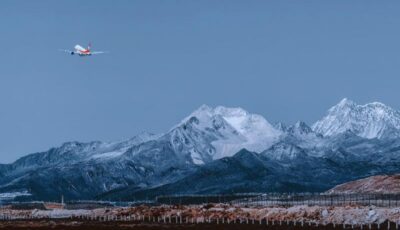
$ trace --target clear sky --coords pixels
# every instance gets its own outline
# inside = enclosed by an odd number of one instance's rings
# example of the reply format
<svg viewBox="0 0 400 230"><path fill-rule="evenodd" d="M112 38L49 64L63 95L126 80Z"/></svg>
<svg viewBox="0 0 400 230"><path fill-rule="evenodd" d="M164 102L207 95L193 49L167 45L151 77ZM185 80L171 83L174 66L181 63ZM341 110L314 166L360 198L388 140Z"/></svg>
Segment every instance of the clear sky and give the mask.
<svg viewBox="0 0 400 230"><path fill-rule="evenodd" d="M360 103L380 101L400 110L399 90L400 82L400 1L350 1L346 0L324 1L277 0L273 1L218 0L210 1L173 0L111 1L15 1L1 0L0 5L0 162L10 162L23 155L57 146L66 141L117 140L131 137L142 131L164 132L202 104L233 106L239 106L251 112L261 114L271 122L281 121L289 124L301 120L311 124L325 114L327 109L345 97ZM62 53L58 49L71 49L76 44L86 45L91 40L94 50L110 50L109 54L83 58Z"/></svg>

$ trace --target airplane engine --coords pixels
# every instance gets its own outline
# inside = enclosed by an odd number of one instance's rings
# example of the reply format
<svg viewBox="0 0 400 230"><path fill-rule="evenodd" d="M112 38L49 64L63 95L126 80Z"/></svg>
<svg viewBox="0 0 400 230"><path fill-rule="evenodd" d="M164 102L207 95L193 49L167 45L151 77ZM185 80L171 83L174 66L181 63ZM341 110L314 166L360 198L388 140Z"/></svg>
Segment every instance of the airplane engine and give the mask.
<svg viewBox="0 0 400 230"><path fill-rule="evenodd" d="M70 54L73 55L76 53L72 51Z"/></svg>

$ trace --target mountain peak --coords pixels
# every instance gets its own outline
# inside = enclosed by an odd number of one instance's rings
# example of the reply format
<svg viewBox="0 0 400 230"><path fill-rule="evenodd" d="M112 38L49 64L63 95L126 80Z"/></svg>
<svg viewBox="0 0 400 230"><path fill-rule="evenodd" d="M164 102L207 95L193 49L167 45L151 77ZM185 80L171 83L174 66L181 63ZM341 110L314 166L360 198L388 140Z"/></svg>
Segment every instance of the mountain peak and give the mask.
<svg viewBox="0 0 400 230"><path fill-rule="evenodd" d="M379 102L375 102L359 105L346 98L339 102L339 103L328 110L328 114L323 118L315 123L312 127L313 131L320 133L325 136L331 136L346 132L348 129L361 137L370 139L375 138L380 138L386 134L387 132L400 129L400 114L399 112L384 104Z"/></svg>
<svg viewBox="0 0 400 230"><path fill-rule="evenodd" d="M216 116L220 116L225 118L228 117L232 118L233 117L237 117L235 118L242 117L250 116L253 115L249 113L245 110L239 107L230 107L218 106L214 108L211 107L207 105L203 104L197 109L193 112L187 117L183 120L183 123L189 120L190 118L195 117L199 119L200 120L205 119Z"/></svg>
<svg viewBox="0 0 400 230"><path fill-rule="evenodd" d="M181 122L178 126L179 126L191 120L198 120L198 126L208 126L216 120L222 119L235 129L239 134L245 135L251 132L259 132L270 131L276 133L281 132L275 129L265 118L260 115L256 114L252 114L243 109L239 107L230 107L218 106L214 108L210 107L206 105L203 105L193 112Z"/></svg>
<svg viewBox="0 0 400 230"><path fill-rule="evenodd" d="M288 131L291 133L303 134L307 134L313 132L311 128L304 122L303 121L299 121L294 124L295 125L290 126L287 130Z"/></svg>
<svg viewBox="0 0 400 230"><path fill-rule="evenodd" d="M205 104L202 105L192 113L199 113L208 112L212 111L212 108L209 106Z"/></svg>
<svg viewBox="0 0 400 230"><path fill-rule="evenodd" d="M301 157L306 155L305 151L300 147L291 143L287 143L287 142L282 141L273 145L268 149L262 152L261 154L275 160L293 160L294 158Z"/></svg>
<svg viewBox="0 0 400 230"><path fill-rule="evenodd" d="M310 128L306 123L302 121L299 121L295 123L294 127L298 129L304 129L302 130L306 129L310 129Z"/></svg>
<svg viewBox="0 0 400 230"><path fill-rule="evenodd" d="M220 106L213 108L203 105L197 109L171 130L174 138L178 137L184 141L176 142L177 148L184 148L194 156L191 158L197 158L196 162L206 162L212 159L217 159L228 156L231 156L244 147L250 151L261 152L267 148L276 141L282 132L276 129L263 117L257 114L252 114L239 107L232 108ZM197 156L199 152L205 152L209 155ZM184 143L184 147L181 147L182 143ZM207 151L203 151L203 149L208 149Z"/></svg>
<svg viewBox="0 0 400 230"><path fill-rule="evenodd" d="M274 128L275 128L280 131L282 132L286 132L288 128L289 127L285 124L281 122L277 122L273 124Z"/></svg>
<svg viewBox="0 0 400 230"><path fill-rule="evenodd" d="M338 107L342 107L353 106L357 104L353 101L347 98L343 98L337 105Z"/></svg>
<svg viewBox="0 0 400 230"><path fill-rule="evenodd" d="M246 116L250 114L245 110L239 107L235 107L231 108L222 106L217 106L214 111L215 111L215 113L225 116Z"/></svg>

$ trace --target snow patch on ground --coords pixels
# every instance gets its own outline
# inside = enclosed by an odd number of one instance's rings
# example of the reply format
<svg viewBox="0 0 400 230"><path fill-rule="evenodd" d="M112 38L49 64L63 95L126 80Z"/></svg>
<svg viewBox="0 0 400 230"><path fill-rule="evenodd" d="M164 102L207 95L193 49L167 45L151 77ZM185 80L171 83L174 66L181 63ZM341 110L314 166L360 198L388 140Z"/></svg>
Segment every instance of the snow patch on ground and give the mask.
<svg viewBox="0 0 400 230"><path fill-rule="evenodd" d="M17 197L24 196L31 196L31 194L27 191L21 191L17 192L14 192L0 193L0 200L11 200Z"/></svg>
<svg viewBox="0 0 400 230"><path fill-rule="evenodd" d="M33 217L37 217L44 218L42 217L52 218L68 218L72 216L80 216L93 214L91 210L85 210L81 209L77 210L55 209L53 210L34 210L32 211L32 215Z"/></svg>

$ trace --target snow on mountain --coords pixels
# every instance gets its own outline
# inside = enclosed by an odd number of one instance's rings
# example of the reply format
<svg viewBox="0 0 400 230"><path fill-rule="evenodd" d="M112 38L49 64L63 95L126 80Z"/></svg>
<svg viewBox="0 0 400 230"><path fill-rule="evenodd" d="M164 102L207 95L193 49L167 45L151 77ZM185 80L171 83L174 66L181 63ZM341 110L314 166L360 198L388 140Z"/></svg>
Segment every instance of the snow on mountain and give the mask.
<svg viewBox="0 0 400 230"><path fill-rule="evenodd" d="M363 105L358 105L352 101L345 98L332 108L328 110L328 114L323 118L315 123L312 128L315 132L320 133L325 136L331 136L350 131L361 137L370 139L375 138L380 138L388 136L398 136L400 128L400 112L393 109L381 103L377 102L370 103Z"/></svg>
<svg viewBox="0 0 400 230"><path fill-rule="evenodd" d="M86 143L68 142L57 148L52 148L47 151L28 155L11 164L0 165L0 193L20 191L29 191L34 199L53 199L62 194L72 199L92 199L96 196L110 192L115 189L131 197L133 193L146 193L147 189L160 188L159 192L164 193L163 186L169 186L172 192L213 192L250 191L322 191L347 181L371 175L387 173L398 173L400 141L389 137L399 137L400 113L378 102L362 105L358 105L344 98L340 103L329 110L328 115L310 127L302 121L290 126L279 123L273 126L260 115L249 113L241 108L211 107L203 105L163 135L143 133L127 140L114 142L101 142L97 141Z"/></svg>
<svg viewBox="0 0 400 230"><path fill-rule="evenodd" d="M305 122L299 121L294 124L294 125L289 127L287 130L289 132L299 136L306 135L307 135L314 132L313 131Z"/></svg>
<svg viewBox="0 0 400 230"><path fill-rule="evenodd" d="M130 139L116 142L112 142L102 143L98 149L97 148L93 155L92 153L90 156L91 160L92 159L111 158L120 156L133 146L152 140L154 140L160 137L161 135L154 134L146 132L143 132L139 134Z"/></svg>
<svg viewBox="0 0 400 230"><path fill-rule="evenodd" d="M273 124L273 127L278 130L282 132L286 132L288 128L287 125L281 122L277 122Z"/></svg>
<svg viewBox="0 0 400 230"><path fill-rule="evenodd" d="M184 141L179 142L172 142L178 144L178 148L182 149L182 142L191 154L192 159L195 164L202 164L217 159L233 155L241 149L245 148L251 151L259 152L266 149L278 140L282 132L276 129L266 120L262 116L255 114L251 114L241 108L229 108L220 106L213 108L203 105L186 118L171 131L175 139L178 137Z"/></svg>
<svg viewBox="0 0 400 230"><path fill-rule="evenodd" d="M282 161L286 161L289 163L296 158L301 157L305 157L303 156L307 155L305 151L298 146L284 142L280 142L276 144L275 144L265 151L261 153L271 159Z"/></svg>
<svg viewBox="0 0 400 230"><path fill-rule="evenodd" d="M284 143L295 145L302 148L312 148L319 147L325 143L325 140L321 134L314 132L305 122L299 121L293 125L287 126L285 124L279 123L275 124L274 128L275 127L283 133L280 138L278 142L286 142Z"/></svg>

